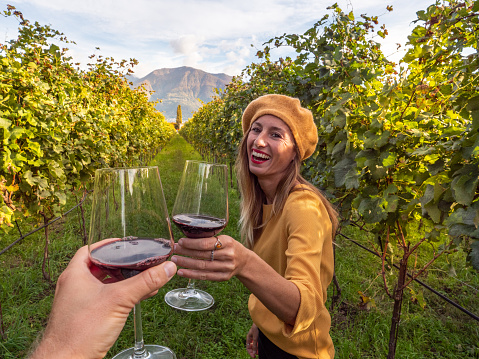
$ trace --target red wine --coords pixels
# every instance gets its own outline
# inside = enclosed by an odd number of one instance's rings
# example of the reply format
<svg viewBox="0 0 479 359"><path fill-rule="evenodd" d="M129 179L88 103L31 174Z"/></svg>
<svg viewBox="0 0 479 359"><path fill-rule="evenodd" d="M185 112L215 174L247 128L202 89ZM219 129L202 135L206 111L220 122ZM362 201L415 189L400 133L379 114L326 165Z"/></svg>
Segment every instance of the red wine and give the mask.
<svg viewBox="0 0 479 359"><path fill-rule="evenodd" d="M126 237L125 238L111 241L96 248L91 251L90 256L93 263L101 268L111 276L119 280L129 278L148 268L155 266L167 260L173 250L170 240L159 238L148 238Z"/></svg>
<svg viewBox="0 0 479 359"><path fill-rule="evenodd" d="M178 214L173 216L173 221L186 236L191 238L195 238L210 237L215 235L221 231L226 225L226 220L210 216L194 214Z"/></svg>

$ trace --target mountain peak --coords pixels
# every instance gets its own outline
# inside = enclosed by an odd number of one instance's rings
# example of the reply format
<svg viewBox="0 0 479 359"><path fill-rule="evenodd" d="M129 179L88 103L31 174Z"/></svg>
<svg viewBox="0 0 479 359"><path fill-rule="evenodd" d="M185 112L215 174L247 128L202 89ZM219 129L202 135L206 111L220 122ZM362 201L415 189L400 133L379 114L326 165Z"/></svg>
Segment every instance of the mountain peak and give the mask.
<svg viewBox="0 0 479 359"><path fill-rule="evenodd" d="M205 103L209 102L215 94L214 89L217 88L224 89L233 77L223 73L213 74L191 67L184 66L176 68L165 68L157 69L140 79L136 78L132 80L134 88L144 83L145 88L150 91L155 91L150 96L151 101L161 100L155 107L164 114L167 120L176 119L177 107L181 105L184 120L191 118L193 113Z"/></svg>

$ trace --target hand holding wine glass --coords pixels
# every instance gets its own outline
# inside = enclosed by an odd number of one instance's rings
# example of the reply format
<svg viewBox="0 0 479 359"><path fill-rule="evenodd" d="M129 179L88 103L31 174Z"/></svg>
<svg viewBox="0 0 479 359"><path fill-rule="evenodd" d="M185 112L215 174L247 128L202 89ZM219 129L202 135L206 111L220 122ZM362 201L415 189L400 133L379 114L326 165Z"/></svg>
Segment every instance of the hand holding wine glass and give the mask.
<svg viewBox="0 0 479 359"><path fill-rule="evenodd" d="M173 238L159 173L157 167L140 167L132 168L100 169L95 172L95 180L88 247L91 261L114 280L121 280L129 278L148 268L155 266L167 260L173 251ZM113 359L176 359L175 355L169 348L156 345L144 345L141 324L141 310L139 302L134 308L135 332L135 347L127 349L116 355Z"/></svg>
<svg viewBox="0 0 479 359"><path fill-rule="evenodd" d="M123 328L131 310L138 301L156 294L157 290L170 280L176 271L176 266L170 260L126 280L117 281L113 278L106 279L106 273L97 267L93 265L89 257L88 246L84 246L78 250L58 279L56 286L53 304L46 328L39 342L34 349L28 359L78 358L103 358L116 341Z"/></svg>
<svg viewBox="0 0 479 359"><path fill-rule="evenodd" d="M203 238L217 235L228 224L228 188L227 165L209 163L198 161L186 161L178 192L172 212L173 223L189 238ZM194 280L190 279L187 288L181 288L168 292L165 297L166 303L177 309L188 311L197 311L209 308L214 304L214 298L208 293L196 288ZM215 255L212 250L211 255Z"/></svg>

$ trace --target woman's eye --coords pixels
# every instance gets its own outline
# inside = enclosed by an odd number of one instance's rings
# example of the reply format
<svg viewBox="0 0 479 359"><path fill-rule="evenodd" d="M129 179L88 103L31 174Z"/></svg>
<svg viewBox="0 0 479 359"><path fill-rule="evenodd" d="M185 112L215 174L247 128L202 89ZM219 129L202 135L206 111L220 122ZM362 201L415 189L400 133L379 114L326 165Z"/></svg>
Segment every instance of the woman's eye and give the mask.
<svg viewBox="0 0 479 359"><path fill-rule="evenodd" d="M250 130L253 132L257 132L257 133L261 131L260 128L256 127L254 127Z"/></svg>
<svg viewBox="0 0 479 359"><path fill-rule="evenodd" d="M280 135L282 134L277 133L272 133L272 137L279 138L283 137Z"/></svg>

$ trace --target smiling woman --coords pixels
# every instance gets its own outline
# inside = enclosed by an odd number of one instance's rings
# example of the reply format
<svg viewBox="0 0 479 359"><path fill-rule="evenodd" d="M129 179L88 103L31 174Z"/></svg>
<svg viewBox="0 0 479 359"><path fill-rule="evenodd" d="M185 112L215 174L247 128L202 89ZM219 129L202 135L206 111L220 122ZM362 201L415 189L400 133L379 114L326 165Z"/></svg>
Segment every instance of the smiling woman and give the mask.
<svg viewBox="0 0 479 359"><path fill-rule="evenodd" d="M251 293L248 306L253 323L246 338L247 350L251 358L259 355L259 359L308 358L330 359L334 357L334 348L330 335L331 318L325 306L327 290L332 278L334 266L332 242L337 225L336 212L320 192L300 175L301 161L310 156L314 151L318 140L317 131L311 112L302 107L299 99L273 94L260 97L249 104L242 117L243 137L239 150L237 162L237 176L241 193L241 229L245 246L229 236L206 237L201 241L183 238L178 241L172 261L182 267L178 272L179 276L217 281L224 281L236 276ZM213 247L214 253L210 261L199 260L194 258L207 258ZM214 249L218 239L222 245L220 249Z"/></svg>

